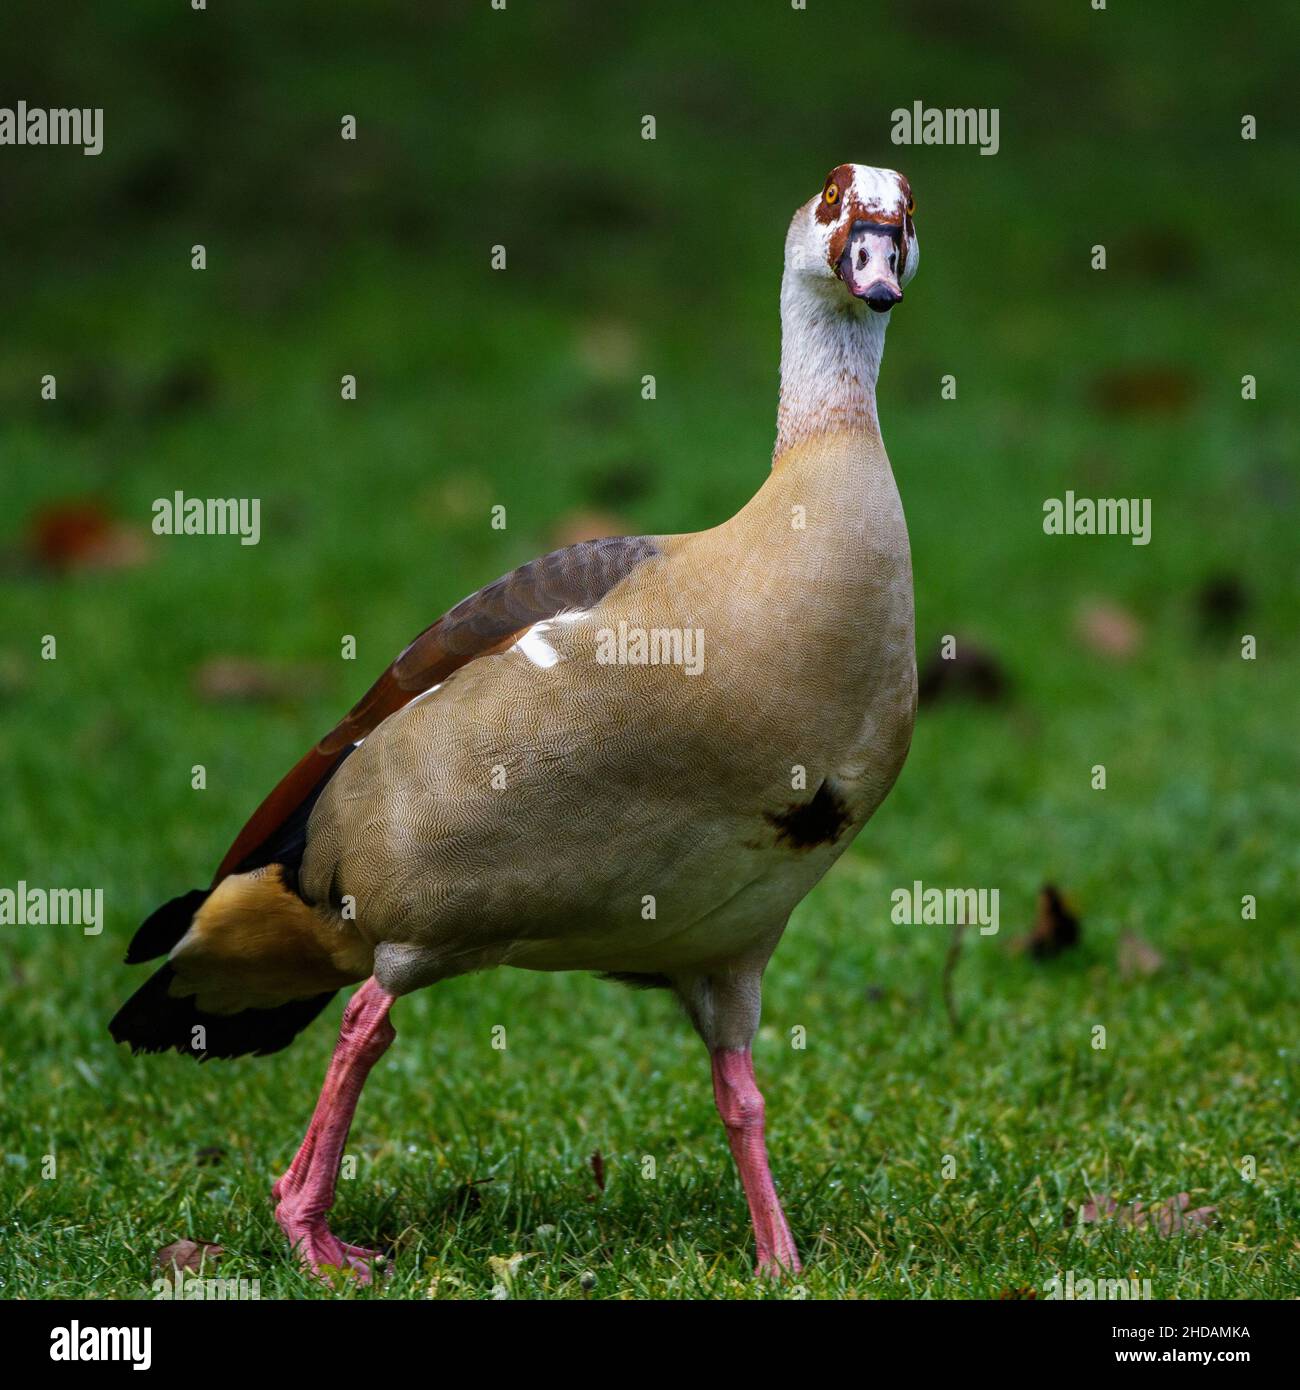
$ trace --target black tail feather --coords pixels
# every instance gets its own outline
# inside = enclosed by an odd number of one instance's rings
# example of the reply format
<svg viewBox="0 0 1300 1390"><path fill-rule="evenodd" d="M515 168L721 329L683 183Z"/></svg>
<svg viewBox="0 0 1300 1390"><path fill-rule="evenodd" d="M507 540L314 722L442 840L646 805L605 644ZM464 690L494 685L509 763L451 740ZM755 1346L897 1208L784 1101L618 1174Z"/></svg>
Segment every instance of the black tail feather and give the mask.
<svg viewBox="0 0 1300 1390"><path fill-rule="evenodd" d="M115 1041L129 1043L134 1053L174 1050L200 1061L216 1058L227 1059L250 1054L264 1056L281 1050L325 1008L336 990L266 1009L250 1008L228 1016L200 1012L193 997L175 998L168 992L175 973L170 964L164 964L136 991L113 1018L108 1028Z"/></svg>
<svg viewBox="0 0 1300 1390"><path fill-rule="evenodd" d="M209 895L209 891L196 889L181 895L165 903L154 911L138 928L128 948L125 960L126 964L137 964L169 953L185 934L193 918Z"/></svg>

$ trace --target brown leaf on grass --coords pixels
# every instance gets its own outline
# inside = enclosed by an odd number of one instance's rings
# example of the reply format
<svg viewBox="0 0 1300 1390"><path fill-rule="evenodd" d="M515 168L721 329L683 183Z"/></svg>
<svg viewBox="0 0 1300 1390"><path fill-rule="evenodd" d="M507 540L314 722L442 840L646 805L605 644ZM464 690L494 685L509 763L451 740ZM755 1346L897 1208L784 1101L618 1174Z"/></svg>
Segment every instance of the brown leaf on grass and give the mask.
<svg viewBox="0 0 1300 1390"><path fill-rule="evenodd" d="M455 1214L469 1214L479 1211L484 1203L479 1188L497 1181L493 1178L469 1179L458 1185L448 1196L443 1205L448 1212Z"/></svg>
<svg viewBox="0 0 1300 1390"><path fill-rule="evenodd" d="M1076 616L1076 631L1081 641L1092 650L1109 658L1126 659L1135 654L1142 646L1144 635L1143 627L1131 613L1117 605L1103 601L1090 601L1081 606Z"/></svg>
<svg viewBox="0 0 1300 1390"><path fill-rule="evenodd" d="M1119 415L1156 414L1174 415L1184 413L1196 394L1196 384L1189 374L1178 368L1160 365L1136 365L1105 372L1094 381L1092 392L1094 406L1104 413Z"/></svg>
<svg viewBox="0 0 1300 1390"><path fill-rule="evenodd" d="M602 1153L598 1149L590 1156L590 1166L593 1178L599 1193L603 1193L605 1189L605 1165ZM597 1199L596 1194L591 1194L586 1200L593 1201Z"/></svg>
<svg viewBox="0 0 1300 1390"><path fill-rule="evenodd" d="M998 1294L999 1301L1012 1300L1036 1300L1038 1296L1037 1290L1028 1286L1005 1289Z"/></svg>
<svg viewBox="0 0 1300 1390"><path fill-rule="evenodd" d="M991 652L964 638L958 638L954 644L952 657L945 657L940 649L933 651L922 666L918 682L918 702L924 705L932 704L941 699L966 698L988 703L996 703L1006 698L1010 683L1000 662Z"/></svg>
<svg viewBox="0 0 1300 1390"><path fill-rule="evenodd" d="M218 1263L223 1253L223 1247L211 1243L182 1239L162 1248L155 1253L156 1265L165 1272L173 1268L197 1274L203 1266L212 1267Z"/></svg>
<svg viewBox="0 0 1300 1390"><path fill-rule="evenodd" d="M233 657L217 657L204 662L195 671L193 679L194 690L200 698L213 702L299 700L320 692L324 688L323 669L317 666L275 667L253 659Z"/></svg>
<svg viewBox="0 0 1300 1390"><path fill-rule="evenodd" d="M550 548L556 549L586 541L628 535L631 529L625 520L613 513L591 510L574 510L559 518L547 533L547 543Z"/></svg>
<svg viewBox="0 0 1300 1390"><path fill-rule="evenodd" d="M1077 1214L1077 1220L1082 1224L1092 1224L1111 1217L1118 1208L1117 1203L1107 1194L1103 1193L1082 1205ZM1074 1214L1067 1207L1067 1216L1072 1222Z"/></svg>
<svg viewBox="0 0 1300 1390"><path fill-rule="evenodd" d="M1117 958L1119 975L1123 979L1152 976L1164 966L1164 957L1149 943L1130 931L1125 931L1119 939Z"/></svg>
<svg viewBox="0 0 1300 1390"><path fill-rule="evenodd" d="M1156 1223L1157 1233L1163 1237L1204 1228L1213 1223L1217 1215L1217 1206L1212 1205L1189 1209L1190 1195L1184 1192L1165 1202L1156 1204L1149 1210Z"/></svg>
<svg viewBox="0 0 1300 1390"><path fill-rule="evenodd" d="M27 545L33 559L41 568L57 573L92 570L115 570L138 566L149 558L148 538L143 530L127 526L114 518L98 503L93 501L68 501L48 505L37 511L29 523Z"/></svg>
<svg viewBox="0 0 1300 1390"><path fill-rule="evenodd" d="M1110 1220L1119 1226L1153 1231L1161 1238L1205 1228L1213 1222L1217 1213L1217 1206L1207 1206L1189 1210L1190 1196L1186 1191L1173 1198L1147 1205L1140 1201L1121 1207L1107 1194L1100 1194L1079 1208L1078 1219L1081 1224L1095 1224Z"/></svg>
<svg viewBox="0 0 1300 1390"><path fill-rule="evenodd" d="M1036 922L1029 933L1013 942L1013 950L1028 951L1037 960L1050 959L1077 945L1081 935L1081 920L1071 909L1061 892L1053 884L1045 884L1038 893Z"/></svg>

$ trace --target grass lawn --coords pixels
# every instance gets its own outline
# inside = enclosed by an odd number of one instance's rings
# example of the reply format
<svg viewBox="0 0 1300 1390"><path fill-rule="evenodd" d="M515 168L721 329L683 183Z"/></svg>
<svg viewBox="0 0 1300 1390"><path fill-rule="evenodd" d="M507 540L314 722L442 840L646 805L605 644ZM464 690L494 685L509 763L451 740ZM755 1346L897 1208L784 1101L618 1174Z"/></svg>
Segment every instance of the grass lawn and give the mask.
<svg viewBox="0 0 1300 1390"><path fill-rule="evenodd" d="M1012 63L998 37L921 3L890 32L887 90L845 117L845 91L818 93L834 16L722 18L706 32L673 15L583 30L579 85L556 75L574 35L533 15L456 21L438 58L403 59L433 21L404 16L377 38L327 15L309 35L226 16L211 97L248 147L202 145L175 193L140 202L137 164L159 157L143 132L5 209L24 276L0 340L0 771L0 885L103 887L106 928L0 926L0 1297L150 1297L156 1250L181 1237L221 1244L220 1276L259 1280L262 1297L485 1298L502 1279L492 1260L522 1254L510 1292L528 1298L993 1298L1059 1277L1149 1279L1155 1298L1288 1298L1300 1291L1296 1039L1300 834L1295 321L1296 161L1281 31L1221 63L1217 9L1169 34L1150 16L1109 14L1121 46L1075 18L1010 7L1034 63ZM879 409L911 529L922 661L947 633L991 651L1009 677L1006 699L925 706L900 784L856 844L798 911L769 969L755 1066L767 1099L772 1166L807 1268L795 1285L756 1284L747 1211L712 1103L707 1055L671 999L586 978L502 971L448 982L397 1005L397 1039L362 1098L333 1222L344 1239L393 1251L393 1274L376 1289L325 1288L299 1271L283 1247L267 1195L304 1131L337 1027L341 999L284 1054L201 1066L176 1056L133 1059L107 1037L106 1020L143 975L119 964L134 925L161 900L203 881L252 806L412 636L458 598L601 516L645 532L690 530L730 515L762 482L774 432L780 244L790 213L843 158L899 166L917 190L921 267L890 327ZM152 500L186 495L262 498L262 543L149 537L144 564L54 574L27 561L32 516L87 496L125 525L147 533ZM1000 933L968 933L953 979L957 1034L940 993L949 929L890 922L891 892L914 882L1000 890ZM1001 105L1002 153L889 146L888 109L915 99ZM1043 534L1042 501L1066 493L1151 498L1152 544ZM156 59L193 43L126 21L104 41L146 111L190 111L197 98ZM1151 1204L1185 1193L1214 1220L1175 1236L1076 1216L1091 1196ZM1047 962L1014 950L1046 881L1063 887L1083 921L1079 946ZM195 673L222 657L285 677L278 697L236 702L203 695ZM1224 303L1224 219L1202 216L1204 180L1249 191ZM1127 656L1107 656L1079 634L1081 611L1116 607L1141 629ZM1196 594L1225 574L1248 596L1241 615L1205 630ZM344 159L310 124L356 108L378 112ZM1126 932L1158 953L1153 974L1119 970ZM291 57L272 83L250 55L278 39ZM1238 139L1241 111L1274 117L1259 145ZM778 112L768 95L791 82L815 96ZM192 273L188 247L207 240L211 268ZM657 141L639 140L641 111L658 113ZM58 401L37 399L42 373L58 374ZM505 274L487 269L495 242L511 248ZM429 101L440 112L436 143L419 123ZM1111 249L1105 274L1088 269L1095 242ZM358 400L339 400L342 373L358 375Z"/></svg>

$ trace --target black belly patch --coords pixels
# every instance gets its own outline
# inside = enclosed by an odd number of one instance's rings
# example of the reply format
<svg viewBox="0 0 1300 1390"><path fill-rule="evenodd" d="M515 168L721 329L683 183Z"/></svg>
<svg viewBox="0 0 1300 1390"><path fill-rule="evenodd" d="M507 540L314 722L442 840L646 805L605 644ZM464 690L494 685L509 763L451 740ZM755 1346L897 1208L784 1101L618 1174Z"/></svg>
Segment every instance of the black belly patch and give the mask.
<svg viewBox="0 0 1300 1390"><path fill-rule="evenodd" d="M621 984L636 989L672 989L672 982L667 975L657 973L612 971L598 973L597 977L603 980Z"/></svg>
<svg viewBox="0 0 1300 1390"><path fill-rule="evenodd" d="M821 845L833 844L844 832L850 822L848 808L837 792L830 787L828 782L823 782L809 803L796 803L779 813L765 812L765 817L777 830L777 841L797 850L808 850Z"/></svg>

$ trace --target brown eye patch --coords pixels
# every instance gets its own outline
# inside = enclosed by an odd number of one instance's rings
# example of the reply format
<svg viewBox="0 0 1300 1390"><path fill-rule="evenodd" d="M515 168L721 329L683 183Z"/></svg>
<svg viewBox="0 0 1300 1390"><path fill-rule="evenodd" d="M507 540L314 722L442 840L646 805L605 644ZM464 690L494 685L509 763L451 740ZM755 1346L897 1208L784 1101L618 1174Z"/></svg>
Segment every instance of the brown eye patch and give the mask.
<svg viewBox="0 0 1300 1390"><path fill-rule="evenodd" d="M817 206L815 214L820 223L829 224L842 214L845 199L852 183L853 171L851 166L841 165L832 171L826 180L823 195Z"/></svg>

